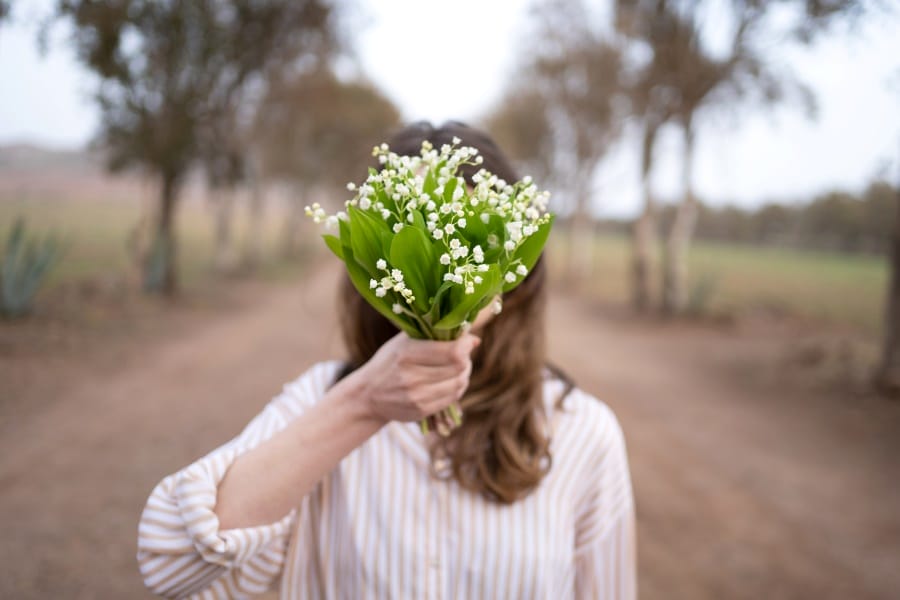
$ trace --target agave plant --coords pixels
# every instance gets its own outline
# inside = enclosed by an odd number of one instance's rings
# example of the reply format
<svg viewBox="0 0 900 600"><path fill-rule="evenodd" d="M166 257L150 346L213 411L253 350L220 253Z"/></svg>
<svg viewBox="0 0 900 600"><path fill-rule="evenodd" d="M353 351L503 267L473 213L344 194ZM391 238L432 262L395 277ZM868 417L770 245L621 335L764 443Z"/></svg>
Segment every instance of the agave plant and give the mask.
<svg viewBox="0 0 900 600"><path fill-rule="evenodd" d="M62 253L62 246L56 236L48 236L41 240L27 236L24 219L19 217L11 228L7 237L5 253L0 264L0 313L9 318L15 318L26 314L31 310L35 294L53 266L57 263Z"/></svg>

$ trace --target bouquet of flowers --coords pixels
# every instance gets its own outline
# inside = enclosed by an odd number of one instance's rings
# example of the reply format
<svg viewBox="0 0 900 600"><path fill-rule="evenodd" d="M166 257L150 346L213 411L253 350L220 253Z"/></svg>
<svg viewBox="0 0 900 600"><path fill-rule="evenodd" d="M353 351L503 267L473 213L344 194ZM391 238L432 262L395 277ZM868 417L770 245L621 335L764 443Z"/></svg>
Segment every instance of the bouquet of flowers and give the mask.
<svg viewBox="0 0 900 600"><path fill-rule="evenodd" d="M379 312L414 339L451 340L463 334L480 311L491 303L499 311L499 295L515 288L526 277L545 245L554 218L546 209L549 192L539 191L529 176L517 182L507 182L481 168L473 177L474 189L457 172L465 165L481 165L482 159L475 148L460 145L459 137L437 150L428 141L423 142L419 156L398 156L384 143L372 150L383 169L370 168L366 181L358 186L351 182L346 187L356 195L345 203L345 210L329 216L318 203L306 208L306 215L338 232L322 236L330 250L343 261L356 290ZM449 417L458 425L462 418L451 406ZM422 422L423 432L428 432L427 420Z"/></svg>

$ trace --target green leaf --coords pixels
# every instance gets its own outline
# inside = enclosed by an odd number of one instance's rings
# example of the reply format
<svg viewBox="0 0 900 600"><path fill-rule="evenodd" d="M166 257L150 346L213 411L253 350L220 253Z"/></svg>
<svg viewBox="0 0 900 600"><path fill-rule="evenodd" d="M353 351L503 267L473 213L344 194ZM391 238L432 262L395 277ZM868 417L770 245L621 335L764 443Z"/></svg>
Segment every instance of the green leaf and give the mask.
<svg viewBox="0 0 900 600"><path fill-rule="evenodd" d="M474 214L466 217L466 227L462 229L466 239L473 245L481 245L483 250L487 250L487 244L486 240L488 231L486 225L482 222L480 213L474 210Z"/></svg>
<svg viewBox="0 0 900 600"><path fill-rule="evenodd" d="M328 248L340 259L344 261L344 254L341 240L337 237L329 234L325 234L322 236Z"/></svg>
<svg viewBox="0 0 900 600"><path fill-rule="evenodd" d="M425 337L417 326L407 321L405 317L393 313L390 299L377 297L369 285L369 275L365 270L355 259L351 252L344 261L352 283L357 290L372 307L403 331L412 337L421 339Z"/></svg>
<svg viewBox="0 0 900 600"><path fill-rule="evenodd" d="M474 294L465 294L463 285L453 285L449 293L452 310L433 325L435 329L453 329L460 326L464 321L473 319L477 313L476 309L484 306L500 291L500 271L497 265L491 264L487 271L479 274L482 278L482 283L474 285Z"/></svg>
<svg viewBox="0 0 900 600"><path fill-rule="evenodd" d="M435 179L433 170L429 170L426 175L423 185L423 192L432 195L437 186L436 177Z"/></svg>
<svg viewBox="0 0 900 600"><path fill-rule="evenodd" d="M527 268L529 272L537 261L546 243L555 216L551 214L549 220L539 226L537 230L531 236L527 237L517 249L512 258L514 262L517 258ZM517 277L516 281L504 284L503 291L507 292L518 286L525 279Z"/></svg>
<svg viewBox="0 0 900 600"><path fill-rule="evenodd" d="M437 259L431 243L423 231L416 227L404 227L393 238L390 249L390 260L393 267L401 270L404 276L404 282L412 291L415 297L413 305L417 313L421 315L425 314L430 308L429 297L436 293L440 283L439 279L440 275Z"/></svg>
<svg viewBox="0 0 900 600"><path fill-rule="evenodd" d="M367 269L370 275L374 276L380 272L376 266L377 259L385 258L381 234L382 229L374 218L364 212L353 207L348 208L349 217L350 238L352 253L358 263Z"/></svg>
<svg viewBox="0 0 900 600"><path fill-rule="evenodd" d="M342 219L339 219L339 233L341 245L344 250L343 254L347 254L347 250L351 248L351 234L349 224L348 222Z"/></svg>
<svg viewBox="0 0 900 600"><path fill-rule="evenodd" d="M443 195L444 203L448 203L452 202L453 194L458 183L457 177L450 177L446 184L444 186L444 193Z"/></svg>

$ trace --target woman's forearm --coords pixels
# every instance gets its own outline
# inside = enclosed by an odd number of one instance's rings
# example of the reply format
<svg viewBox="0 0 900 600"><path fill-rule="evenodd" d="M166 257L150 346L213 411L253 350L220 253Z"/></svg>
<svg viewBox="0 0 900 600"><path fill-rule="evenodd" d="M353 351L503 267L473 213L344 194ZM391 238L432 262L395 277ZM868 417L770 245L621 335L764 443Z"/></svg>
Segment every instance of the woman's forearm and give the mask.
<svg viewBox="0 0 900 600"><path fill-rule="evenodd" d="M237 458L219 485L215 512L219 519L221 530L263 525L280 519L300 503L303 497L346 456L376 433L385 423L368 412L357 378L351 376L334 385L321 401L268 440Z"/></svg>

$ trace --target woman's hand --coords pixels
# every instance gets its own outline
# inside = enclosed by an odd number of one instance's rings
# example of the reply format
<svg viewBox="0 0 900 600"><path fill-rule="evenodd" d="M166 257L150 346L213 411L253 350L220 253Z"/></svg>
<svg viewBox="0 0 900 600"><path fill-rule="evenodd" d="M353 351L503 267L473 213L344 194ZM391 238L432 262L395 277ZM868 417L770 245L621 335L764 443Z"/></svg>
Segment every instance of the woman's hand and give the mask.
<svg viewBox="0 0 900 600"><path fill-rule="evenodd" d="M399 333L381 347L369 361L350 376L363 392L370 414L377 420L385 423L391 421L416 421L438 412L457 402L467 389L472 368L471 353L480 343L480 338L467 334L453 341L433 341L412 339L404 333Z"/></svg>

